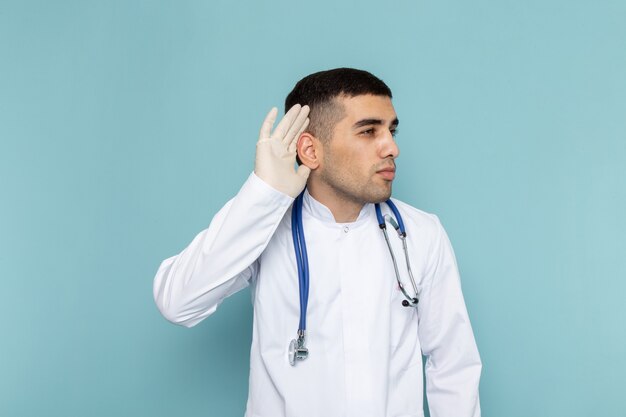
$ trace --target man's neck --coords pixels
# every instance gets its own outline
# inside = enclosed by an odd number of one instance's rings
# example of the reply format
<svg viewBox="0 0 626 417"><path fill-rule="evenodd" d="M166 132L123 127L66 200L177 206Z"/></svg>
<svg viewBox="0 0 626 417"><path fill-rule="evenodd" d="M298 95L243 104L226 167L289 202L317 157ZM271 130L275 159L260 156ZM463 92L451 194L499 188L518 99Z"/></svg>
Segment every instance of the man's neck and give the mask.
<svg viewBox="0 0 626 417"><path fill-rule="evenodd" d="M356 221L365 203L352 201L329 187L314 181L310 181L307 187L309 194L316 200L328 208L331 212L334 218L337 223L350 223Z"/></svg>

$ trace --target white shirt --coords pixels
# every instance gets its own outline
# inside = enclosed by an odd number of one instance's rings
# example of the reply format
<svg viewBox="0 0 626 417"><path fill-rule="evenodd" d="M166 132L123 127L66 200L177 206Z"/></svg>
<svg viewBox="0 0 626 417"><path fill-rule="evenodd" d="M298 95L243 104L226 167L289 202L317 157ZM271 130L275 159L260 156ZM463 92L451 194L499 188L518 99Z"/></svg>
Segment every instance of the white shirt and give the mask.
<svg viewBox="0 0 626 417"><path fill-rule="evenodd" d="M305 193L302 215L310 268L310 287L307 317L307 345L309 357L292 368L288 359L288 343L296 337L299 318L299 299L298 278L291 231L291 198L271 188L253 173L236 196L219 211L207 229L203 231L178 255L163 261L154 280L154 298L162 314L172 322L191 327L213 313L224 298L251 284L253 294L254 318L250 366L250 383L246 417L423 417L423 398L422 353L428 358L425 366L427 394L431 417L479 417L480 411L478 388L481 364L464 302L455 258L448 239L437 217L423 212L394 199L405 223L412 270L420 291L419 309L401 306L403 297L398 287L391 259L372 204L366 204L355 223L336 223L330 210ZM391 228L390 238L405 287L411 288L401 243ZM383 214L390 210L382 203Z"/></svg>

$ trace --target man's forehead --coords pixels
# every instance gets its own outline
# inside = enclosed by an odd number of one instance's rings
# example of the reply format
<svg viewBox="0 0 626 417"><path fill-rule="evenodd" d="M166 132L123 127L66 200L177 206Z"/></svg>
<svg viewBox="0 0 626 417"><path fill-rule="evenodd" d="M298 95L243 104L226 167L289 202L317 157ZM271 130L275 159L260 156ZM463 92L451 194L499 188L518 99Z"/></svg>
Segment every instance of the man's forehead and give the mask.
<svg viewBox="0 0 626 417"><path fill-rule="evenodd" d="M390 97L378 95L359 95L354 97L340 96L336 98L337 102L343 106L346 117L342 121L353 123L363 119L379 119L386 123L389 123L395 120L397 116Z"/></svg>

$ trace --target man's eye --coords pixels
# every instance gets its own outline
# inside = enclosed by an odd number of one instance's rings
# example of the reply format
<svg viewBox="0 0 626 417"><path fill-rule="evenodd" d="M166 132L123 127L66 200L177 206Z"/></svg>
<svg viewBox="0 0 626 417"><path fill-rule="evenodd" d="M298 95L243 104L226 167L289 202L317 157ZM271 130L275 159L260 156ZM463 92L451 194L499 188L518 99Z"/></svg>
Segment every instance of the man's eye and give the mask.
<svg viewBox="0 0 626 417"><path fill-rule="evenodd" d="M361 132L361 134L370 135L374 134L375 133L375 129L373 128L371 128Z"/></svg>

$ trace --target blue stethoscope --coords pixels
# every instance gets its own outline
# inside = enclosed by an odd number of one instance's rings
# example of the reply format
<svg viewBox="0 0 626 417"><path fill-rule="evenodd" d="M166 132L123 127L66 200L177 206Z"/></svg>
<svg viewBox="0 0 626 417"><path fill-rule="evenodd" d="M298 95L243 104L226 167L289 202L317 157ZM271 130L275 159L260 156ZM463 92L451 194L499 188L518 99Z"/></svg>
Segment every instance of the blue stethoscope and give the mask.
<svg viewBox="0 0 626 417"><path fill-rule="evenodd" d="M406 241L407 236L402 218L399 211L394 203L389 198L386 202L395 217L388 215L383 216L379 202L375 206L376 215L380 228L383 232L393 264L396 278L399 287L405 298L401 304L406 307L417 307L419 299L419 292L411 270ZM306 318L309 290L309 266L302 219L302 206L304 191L294 201L291 218L292 234L296 258L299 284L300 317L297 338L291 341L289 347L289 361L292 366L308 357L308 350L305 345L306 341ZM390 243L386 228L386 222L390 223L397 233L402 242L408 273L415 294L414 298L409 294L401 281L396 259Z"/></svg>

